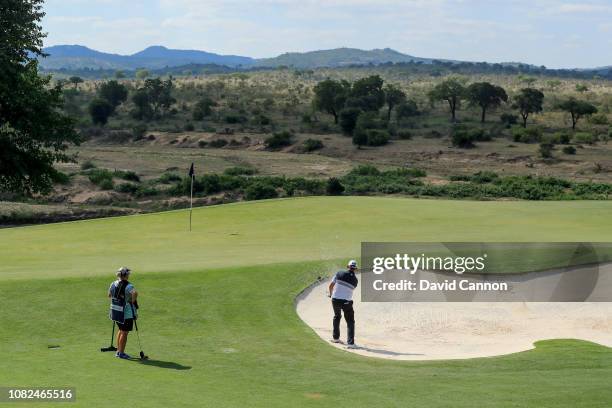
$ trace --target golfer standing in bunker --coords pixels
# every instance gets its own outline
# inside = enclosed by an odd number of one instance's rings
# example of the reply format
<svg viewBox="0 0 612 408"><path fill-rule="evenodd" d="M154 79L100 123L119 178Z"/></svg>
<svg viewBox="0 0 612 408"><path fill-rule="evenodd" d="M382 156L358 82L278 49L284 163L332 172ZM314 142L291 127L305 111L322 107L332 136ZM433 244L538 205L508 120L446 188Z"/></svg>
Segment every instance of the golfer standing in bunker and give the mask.
<svg viewBox="0 0 612 408"><path fill-rule="evenodd" d="M332 342L337 343L341 343L340 336L340 323L343 312L347 325L348 332L347 335L347 348L357 348L354 342L355 328L354 312L352 296L354 291L358 284L358 280L355 274L357 267L357 263L354 259L348 262L347 269L337 272L329 286L328 291L328 296L331 297L334 314L333 323L333 337Z"/></svg>
<svg viewBox="0 0 612 408"><path fill-rule="evenodd" d="M131 270L126 267L122 267L116 272L117 279L110 286L107 297L111 298L111 304L110 319L117 323L119 330L117 334L117 344L118 350L115 356L122 359L130 359L131 357L125 353L126 344L129 332L133 330L134 321L137 317L136 311L138 307L137 300L138 294L134 287L128 280Z"/></svg>

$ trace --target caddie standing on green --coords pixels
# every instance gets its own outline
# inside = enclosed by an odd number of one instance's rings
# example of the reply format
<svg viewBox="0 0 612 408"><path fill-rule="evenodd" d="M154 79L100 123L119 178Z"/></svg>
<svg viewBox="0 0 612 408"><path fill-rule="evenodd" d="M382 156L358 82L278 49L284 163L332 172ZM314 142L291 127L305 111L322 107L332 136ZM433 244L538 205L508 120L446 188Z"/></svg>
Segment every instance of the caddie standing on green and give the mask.
<svg viewBox="0 0 612 408"><path fill-rule="evenodd" d="M117 344L118 350L115 356L122 359L129 359L131 358L125 351L129 332L133 330L134 321L137 317L137 312L138 306L137 301L138 293L133 285L128 281L131 271L128 267L122 267L116 272L117 279L109 286L108 296L111 300L110 319L117 323L119 330L117 334Z"/></svg>

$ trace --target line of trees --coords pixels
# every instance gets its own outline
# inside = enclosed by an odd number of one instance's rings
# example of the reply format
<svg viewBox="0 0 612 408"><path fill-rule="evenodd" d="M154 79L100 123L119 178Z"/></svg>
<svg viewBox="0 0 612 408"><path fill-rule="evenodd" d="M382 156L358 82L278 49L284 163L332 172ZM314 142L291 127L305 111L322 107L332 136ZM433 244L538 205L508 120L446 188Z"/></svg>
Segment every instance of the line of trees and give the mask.
<svg viewBox="0 0 612 408"><path fill-rule="evenodd" d="M376 146L387 143L389 136L387 129L394 110L397 121L419 114L416 101L408 99L404 91L392 84L384 84L384 80L378 75L373 75L358 80L353 83L343 80L327 79L318 83L315 87L313 104L315 109L333 115L334 123L339 124L344 134L353 137L353 143L360 147L365 145ZM385 119L381 118L379 112L386 105Z"/></svg>
<svg viewBox="0 0 612 408"><path fill-rule="evenodd" d="M504 103L508 103L510 99L504 88L487 82L475 82L466 87L466 80L462 78L452 77L437 84L428 94L431 102L444 101L448 104L452 122L456 121L456 113L462 102L467 101L470 106L478 106L481 110L481 122L485 123L487 112L498 107ZM520 90L513 98L511 108L517 110L522 120L522 126L526 129L529 116L543 111L544 93L537 89L528 87ZM570 114L572 121L572 129L575 129L578 122L581 118L595 114L598 110L594 105L586 101L579 100L574 97L570 98L557 104L555 108Z"/></svg>

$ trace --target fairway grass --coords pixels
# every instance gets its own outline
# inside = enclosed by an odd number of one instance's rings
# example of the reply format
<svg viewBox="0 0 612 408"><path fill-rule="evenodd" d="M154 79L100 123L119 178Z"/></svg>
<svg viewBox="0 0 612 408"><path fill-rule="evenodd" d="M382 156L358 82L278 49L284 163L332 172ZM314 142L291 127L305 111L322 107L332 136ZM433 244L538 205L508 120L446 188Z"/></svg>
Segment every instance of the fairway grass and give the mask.
<svg viewBox="0 0 612 408"><path fill-rule="evenodd" d="M612 399L612 350L593 343L568 339L540 341L534 350L496 358L427 362L398 362L357 356L329 346L298 318L293 304L296 295L320 276L327 276L349 256L358 256L361 241L609 241L612 236L612 202L481 202L359 197L275 200L202 208L194 211L194 232L188 233L187 211L0 230L0 312L0 386L77 387L77 407L114 407L119 403L135 407L495 407L608 407ZM140 332L144 350L152 359L147 363L122 361L98 349L109 344L110 328L106 291L116 268L124 263L135 269L132 280L141 294ZM138 355L137 340L132 332L126 352Z"/></svg>

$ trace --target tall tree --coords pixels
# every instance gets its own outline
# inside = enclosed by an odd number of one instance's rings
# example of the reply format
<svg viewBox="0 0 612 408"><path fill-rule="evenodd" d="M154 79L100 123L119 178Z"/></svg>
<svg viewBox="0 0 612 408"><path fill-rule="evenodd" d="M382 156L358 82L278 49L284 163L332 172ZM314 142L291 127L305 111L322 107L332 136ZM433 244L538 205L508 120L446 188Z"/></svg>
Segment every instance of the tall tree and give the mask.
<svg viewBox="0 0 612 408"><path fill-rule="evenodd" d="M497 107L503 102L508 102L508 96L506 92L502 87L486 82L477 82L479 83L474 83L468 86L467 91L467 96L471 104L475 106L479 106L481 109L481 122L484 123L486 118L486 110Z"/></svg>
<svg viewBox="0 0 612 408"><path fill-rule="evenodd" d="M392 110L398 105L403 104L406 100L406 94L400 89L392 84L388 84L384 89L386 102L388 107L387 116L387 121L390 121L391 117Z"/></svg>
<svg viewBox="0 0 612 408"><path fill-rule="evenodd" d="M523 127L527 128L527 121L530 114L542 112L543 108L543 104L544 94L539 90L532 88L525 88L520 90L519 94L514 99L513 108L518 109L523 121Z"/></svg>
<svg viewBox="0 0 612 408"><path fill-rule="evenodd" d="M128 93L128 89L126 87L115 80L111 80L101 85L98 90L99 97L107 101L113 108L113 113L119 105L127 100Z"/></svg>
<svg viewBox="0 0 612 408"><path fill-rule="evenodd" d="M359 108L367 112L378 111L385 105L385 93L383 89L384 80L378 75L373 75L358 80L353 83L350 93L349 98L346 103L347 106Z"/></svg>
<svg viewBox="0 0 612 408"><path fill-rule="evenodd" d="M60 112L63 104L61 86L51 86L51 78L38 76L37 57L43 56L42 47L45 35L39 23L44 15L42 8L43 0L1 0L0 5L0 190L16 192L28 195L35 193L47 193L52 189L53 180L58 173L53 166L55 162L68 162L74 159L65 152L71 143L78 143L80 139L73 127L73 121Z"/></svg>
<svg viewBox="0 0 612 408"><path fill-rule="evenodd" d="M592 115L598 112L597 108L589 102L578 100L574 97L570 97L570 98L558 104L557 108L569 113L571 117L572 123L572 129L576 130L575 129L578 122L582 117Z"/></svg>
<svg viewBox="0 0 612 408"><path fill-rule="evenodd" d="M345 81L336 81L331 79L327 79L320 82L314 87L314 98L313 102L315 109L330 114L334 117L334 123L338 124L339 115L344 106L348 92L350 89L350 84Z"/></svg>
<svg viewBox="0 0 612 408"><path fill-rule="evenodd" d="M465 80L461 78L451 77L438 84L429 92L429 96L432 101L443 100L448 103L451 115L451 119L454 123L456 120L456 111L462 101L466 95Z"/></svg>
<svg viewBox="0 0 612 408"><path fill-rule="evenodd" d="M84 81L81 77L77 76L72 76L69 78L69 82L73 84L73 89L78 89L78 86L79 84L84 82Z"/></svg>

